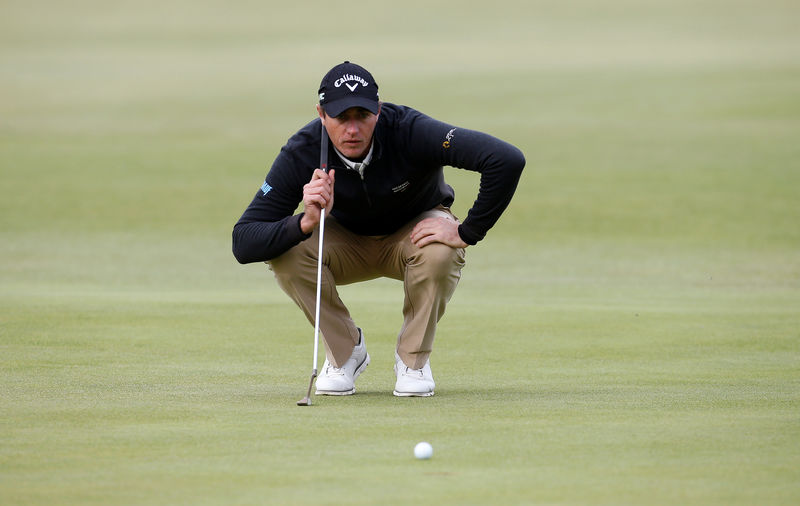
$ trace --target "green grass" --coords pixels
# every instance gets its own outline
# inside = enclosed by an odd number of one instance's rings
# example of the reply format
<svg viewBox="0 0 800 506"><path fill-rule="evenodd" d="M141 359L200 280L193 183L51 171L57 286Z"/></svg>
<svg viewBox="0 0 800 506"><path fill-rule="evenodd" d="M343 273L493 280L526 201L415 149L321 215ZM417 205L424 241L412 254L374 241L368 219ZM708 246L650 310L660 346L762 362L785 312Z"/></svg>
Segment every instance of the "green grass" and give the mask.
<svg viewBox="0 0 800 506"><path fill-rule="evenodd" d="M796 504L800 499L800 97L800 8L786 1L626 1L378 2L359 16L326 3L122 2L5 2L0 13L0 504L717 504ZM435 117L506 138L523 149L529 162L514 202L484 242L468 251L462 282L440 327L432 363L438 392L430 399L397 399L391 396L393 345L401 320L402 289L387 279L341 289L342 296L365 331L373 361L351 398L316 397L312 408L294 406L307 387L313 333L262 265L239 266L230 254L230 232L287 136L314 116L315 89L324 71L346 58L372 69L385 100L414 106ZM474 199L477 177L448 168L447 178L457 190L456 213L463 217ZM434 444L433 460L415 461L412 446L423 439Z"/></svg>

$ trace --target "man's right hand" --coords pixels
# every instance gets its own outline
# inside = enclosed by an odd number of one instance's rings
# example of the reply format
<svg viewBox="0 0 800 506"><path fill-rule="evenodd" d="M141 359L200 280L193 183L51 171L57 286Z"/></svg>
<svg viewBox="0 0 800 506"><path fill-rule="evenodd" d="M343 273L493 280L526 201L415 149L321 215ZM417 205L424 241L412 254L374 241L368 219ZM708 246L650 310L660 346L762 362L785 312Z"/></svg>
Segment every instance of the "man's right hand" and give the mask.
<svg viewBox="0 0 800 506"><path fill-rule="evenodd" d="M321 210L324 208L328 214L333 207L334 195L335 170L332 170L328 173L316 168L313 174L310 182L303 186L303 195L304 215L301 220L300 225L302 231L307 234L311 233L320 222Z"/></svg>

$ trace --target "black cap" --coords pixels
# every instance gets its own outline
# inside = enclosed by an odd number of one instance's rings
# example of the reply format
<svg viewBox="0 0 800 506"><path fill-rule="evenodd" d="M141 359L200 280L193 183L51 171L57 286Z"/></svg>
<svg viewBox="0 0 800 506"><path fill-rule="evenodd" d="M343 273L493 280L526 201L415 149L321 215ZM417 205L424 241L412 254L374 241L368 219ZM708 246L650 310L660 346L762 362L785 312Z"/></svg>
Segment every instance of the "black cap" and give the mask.
<svg viewBox="0 0 800 506"><path fill-rule="evenodd" d="M348 109L354 107L360 107L368 110L374 114L378 113L379 109L378 86L369 72L361 66L346 61L334 67L323 77L319 90L319 102L328 116L336 117Z"/></svg>

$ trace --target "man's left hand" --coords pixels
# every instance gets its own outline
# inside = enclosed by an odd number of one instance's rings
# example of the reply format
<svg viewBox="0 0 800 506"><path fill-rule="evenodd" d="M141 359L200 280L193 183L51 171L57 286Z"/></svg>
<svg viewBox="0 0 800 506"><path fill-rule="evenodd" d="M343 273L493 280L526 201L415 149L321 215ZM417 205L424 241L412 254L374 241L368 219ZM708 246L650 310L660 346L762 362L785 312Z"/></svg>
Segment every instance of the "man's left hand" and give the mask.
<svg viewBox="0 0 800 506"><path fill-rule="evenodd" d="M458 230L459 223L454 220L441 217L432 217L420 221L414 228L410 236L413 244L420 248L432 243L438 242L454 248L466 248L468 245L459 237Z"/></svg>

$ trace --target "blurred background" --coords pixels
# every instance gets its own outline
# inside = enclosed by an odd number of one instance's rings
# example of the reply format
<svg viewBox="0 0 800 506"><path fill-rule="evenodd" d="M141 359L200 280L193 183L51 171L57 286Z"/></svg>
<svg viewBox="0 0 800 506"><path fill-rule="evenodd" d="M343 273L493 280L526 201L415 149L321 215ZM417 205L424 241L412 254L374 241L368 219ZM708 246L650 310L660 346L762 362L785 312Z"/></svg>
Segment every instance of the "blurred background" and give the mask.
<svg viewBox="0 0 800 506"><path fill-rule="evenodd" d="M797 198L798 121L798 38L795 6L790 2L528 2L404 3L380 2L349 9L317 1L291 5L284 2L11 2L2 5L0 108L2 183L3 276L6 289L39 290L30 280L59 287L62 281L97 287L115 283L240 290L252 269L234 265L228 252L230 228L258 188L275 155L288 136L313 117L318 83L325 70L346 58L368 67L378 79L383 100L409 105L456 125L484 130L517 144L529 159L520 194L487 242L511 241L527 255L573 246L611 249L624 255L641 246L657 257L667 250L710 247L708 260L716 265L715 253L736 255L735 247L762 246L767 257L798 245ZM457 190L456 212L463 216L474 198L477 179L453 169L446 174Z"/></svg>

